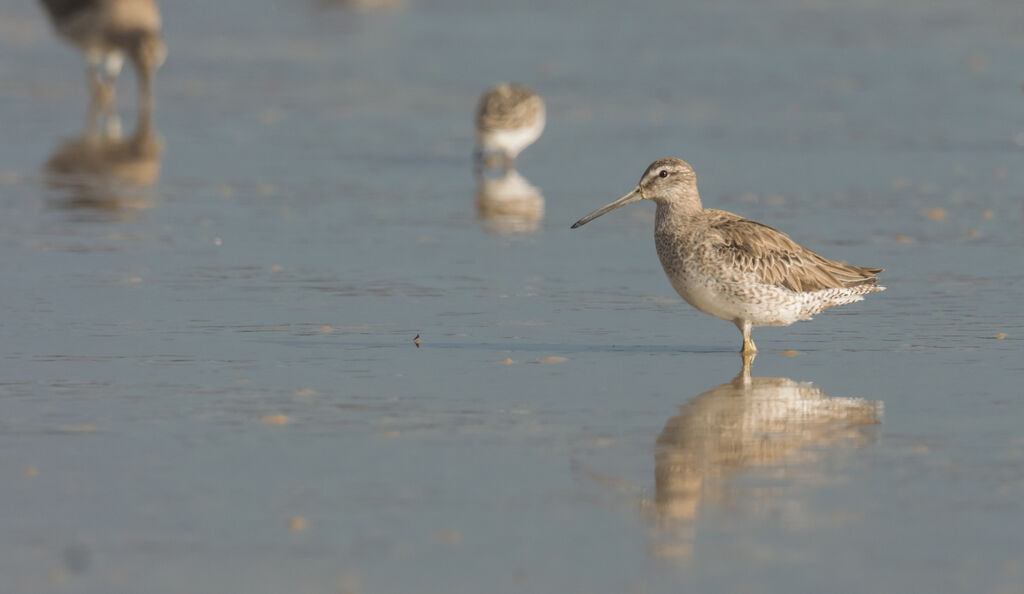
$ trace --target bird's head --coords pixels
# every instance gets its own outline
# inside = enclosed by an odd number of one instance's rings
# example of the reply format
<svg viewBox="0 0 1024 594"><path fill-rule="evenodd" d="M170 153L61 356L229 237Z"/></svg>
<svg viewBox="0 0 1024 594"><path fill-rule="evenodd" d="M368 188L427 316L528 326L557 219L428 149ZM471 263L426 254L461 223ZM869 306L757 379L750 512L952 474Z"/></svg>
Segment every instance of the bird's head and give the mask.
<svg viewBox="0 0 1024 594"><path fill-rule="evenodd" d="M649 165L635 188L621 198L587 215L571 226L577 228L596 218L630 203L645 199L654 201L660 205L665 204L679 205L687 209L700 209L701 205L697 189L695 172L687 162L676 158L662 158Z"/></svg>

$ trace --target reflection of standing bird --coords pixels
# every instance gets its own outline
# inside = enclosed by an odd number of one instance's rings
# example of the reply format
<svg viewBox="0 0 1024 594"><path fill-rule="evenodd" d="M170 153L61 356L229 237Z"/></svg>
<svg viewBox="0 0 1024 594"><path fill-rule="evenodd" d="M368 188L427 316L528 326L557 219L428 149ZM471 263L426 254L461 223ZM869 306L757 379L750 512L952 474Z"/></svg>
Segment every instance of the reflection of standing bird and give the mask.
<svg viewBox="0 0 1024 594"><path fill-rule="evenodd" d="M658 501L667 505L661 511L671 515L681 493L688 499L704 478L720 478L748 468L810 463L821 458L824 450L835 442L852 438L855 444L863 437L859 427L880 424L883 407L881 402L858 398L830 397L810 382L797 382L787 378L751 377L747 367L732 381L715 387L697 396L681 408L681 414L669 419L656 441L656 493Z"/></svg>
<svg viewBox="0 0 1024 594"><path fill-rule="evenodd" d="M337 6L361 12L368 12L378 10L400 11L405 7L405 0L318 0L322 6L329 7Z"/></svg>
<svg viewBox="0 0 1024 594"><path fill-rule="evenodd" d="M485 230L496 234L519 233L535 231L539 226L544 216L545 202L543 195L514 169L506 169L499 178L480 175L477 180L476 205L479 216L483 220Z"/></svg>
<svg viewBox="0 0 1024 594"><path fill-rule="evenodd" d="M827 452L859 447L872 437L870 426L881 423L884 403L858 398L831 397L809 382L798 382L785 378L751 377L745 365L740 374L733 380L702 393L680 408L680 413L667 421L656 442L654 511L674 538L658 547L658 553L665 556L688 557L692 554L697 518L704 504L720 504L726 501L753 509L763 509L765 502L756 501L756 495L778 491L754 491L748 503L729 491L728 477L759 468L777 469L777 473L792 471L800 480L790 482L792 489L830 478L836 472L834 466L824 463ZM794 490L786 492L786 500L791 501Z"/></svg>
<svg viewBox="0 0 1024 594"><path fill-rule="evenodd" d="M62 199L55 205L59 208L76 211L90 217L97 216L122 221L135 219L140 211L150 208L154 205L152 193L149 189L159 178L163 148L163 144L149 117L140 117L134 133L129 137L96 128L94 121L83 136L65 141L54 152L45 165L49 185L63 194Z"/></svg>
<svg viewBox="0 0 1024 594"><path fill-rule="evenodd" d="M166 56L166 48L161 35L161 15L154 0L42 0L57 33L80 49L85 55L91 98L94 105L105 106L114 100L114 84L126 57L132 62L138 73L140 107L148 110L152 102L152 78L155 71L163 62Z"/></svg>
<svg viewBox="0 0 1024 594"><path fill-rule="evenodd" d="M876 276L882 269L855 266L829 260L794 242L787 235L768 226L725 211L703 208L698 192L695 173L689 164L679 159L668 158L656 161L648 167L637 186L625 196L585 216L571 227L576 228L606 213L632 202L647 199L656 202L655 239L657 253L671 284L682 298L699 311L733 322L743 334L743 354L753 354L757 350L749 335L753 326L786 326L832 307L862 300L865 294L883 290Z"/></svg>
<svg viewBox="0 0 1024 594"><path fill-rule="evenodd" d="M530 89L516 84L502 83L491 88L480 99L476 117L476 129L478 142L477 151L478 157L482 157L484 152L500 152L504 158L503 166L511 167L520 152L539 138L545 126L546 112L543 100Z"/></svg>

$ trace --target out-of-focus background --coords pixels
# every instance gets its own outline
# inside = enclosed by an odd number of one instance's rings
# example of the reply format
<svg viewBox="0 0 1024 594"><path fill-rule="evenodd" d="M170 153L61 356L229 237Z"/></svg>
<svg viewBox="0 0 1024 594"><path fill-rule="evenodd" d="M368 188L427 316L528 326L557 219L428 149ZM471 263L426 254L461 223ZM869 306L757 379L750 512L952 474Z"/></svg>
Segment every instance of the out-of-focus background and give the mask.
<svg viewBox="0 0 1024 594"><path fill-rule="evenodd" d="M1024 592L1024 401L1023 390L1024 8L1014 0L830 0L574 2L245 0L161 2L168 59L156 76L152 129L136 135L134 73L127 67L117 86L123 142L100 154L83 141L88 96L81 55L57 38L35 2L3 0L0 17L0 591L21 593L778 592ZM631 189L649 162L664 155L686 158L697 171L704 202L776 226L826 257L883 268L887 291L788 328L761 328L751 383L732 382L740 367L736 328L684 305L665 280L651 242L653 205L640 203L570 232L571 222ZM495 179L477 180L472 169L473 113L481 91L503 79L528 84L547 100L548 129L518 160L516 184L492 208Z"/></svg>

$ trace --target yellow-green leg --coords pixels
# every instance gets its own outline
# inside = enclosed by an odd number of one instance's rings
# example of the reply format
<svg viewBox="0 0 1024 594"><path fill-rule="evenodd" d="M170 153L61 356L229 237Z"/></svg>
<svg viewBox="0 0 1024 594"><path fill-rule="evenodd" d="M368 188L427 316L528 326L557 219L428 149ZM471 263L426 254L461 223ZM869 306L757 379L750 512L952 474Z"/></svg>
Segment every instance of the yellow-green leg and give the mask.
<svg viewBox="0 0 1024 594"><path fill-rule="evenodd" d="M735 323L742 333L743 337L743 345L741 349L741 354L746 355L751 355L757 353L757 349L751 338L752 323L748 320L736 320Z"/></svg>
<svg viewBox="0 0 1024 594"><path fill-rule="evenodd" d="M738 377L743 380L745 385L749 383L751 375L751 367L752 363L756 357L756 352L741 353L742 363L741 374Z"/></svg>

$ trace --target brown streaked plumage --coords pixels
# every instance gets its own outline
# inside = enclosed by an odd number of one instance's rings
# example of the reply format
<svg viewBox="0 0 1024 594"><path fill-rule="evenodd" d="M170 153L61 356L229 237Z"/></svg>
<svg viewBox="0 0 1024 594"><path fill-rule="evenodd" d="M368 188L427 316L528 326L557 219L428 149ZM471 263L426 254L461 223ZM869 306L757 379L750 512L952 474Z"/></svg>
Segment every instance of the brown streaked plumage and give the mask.
<svg viewBox="0 0 1024 594"><path fill-rule="evenodd" d="M161 35L161 15L155 0L41 0L57 33L82 51L86 60L91 99L95 105L105 106L113 101L114 84L125 58L129 59L137 70L139 82L139 100L141 109L150 109L152 102L152 76L166 58L166 48Z"/></svg>
<svg viewBox="0 0 1024 594"><path fill-rule="evenodd" d="M506 166L510 165L522 150L537 140L543 131L546 120L546 111L544 103L540 96L530 89L522 85L507 83L501 83L491 88L482 96L478 105L475 121L478 144L477 153L482 156L482 152L493 151L499 152L504 156Z"/></svg>
<svg viewBox="0 0 1024 594"><path fill-rule="evenodd" d="M714 213L708 222L708 238L730 267L756 275L759 281L766 284L778 285L796 292L809 292L835 288L848 288L878 282L876 276L882 269L853 266L829 260L794 242L785 234L769 226L723 211L708 211Z"/></svg>
<svg viewBox="0 0 1024 594"><path fill-rule="evenodd" d="M680 159L669 158L656 161L648 167L637 186L624 197L580 219L571 228L576 228L606 213L632 202L647 199L656 202L655 241L659 258L672 285L684 300L702 312L733 322L743 334L743 354L756 353L756 347L750 337L751 327L789 325L831 307L862 300L865 294L883 290L876 276L883 269L855 266L829 260L798 244L776 229L725 211L703 208L698 192L695 173L690 165Z"/></svg>

